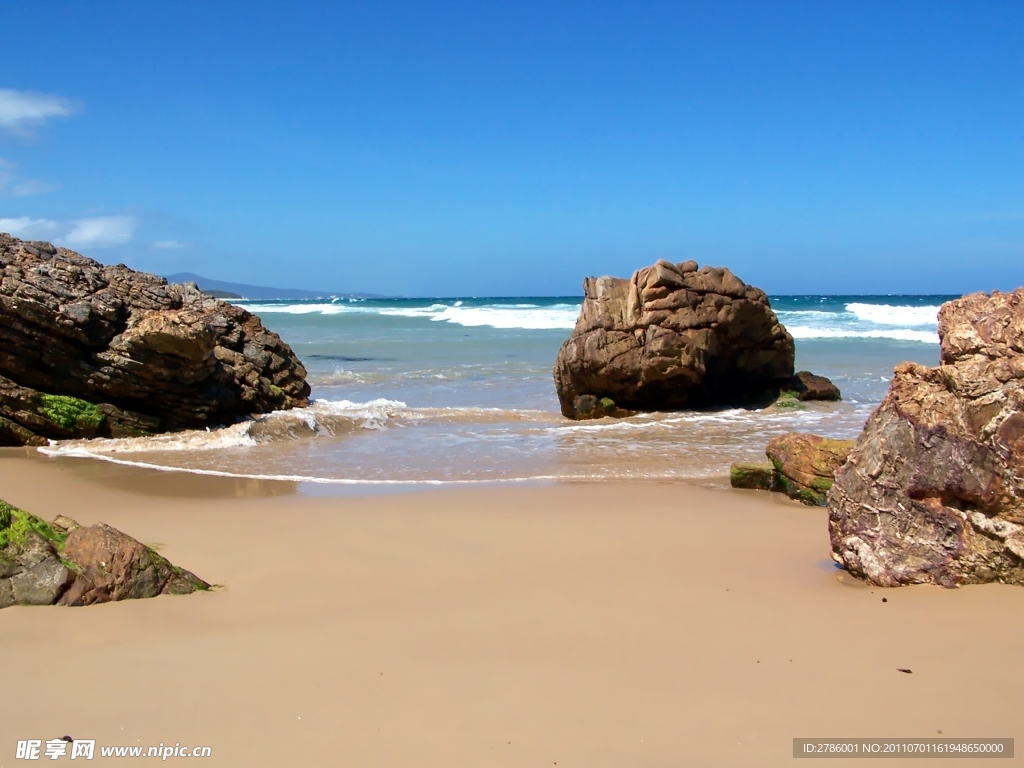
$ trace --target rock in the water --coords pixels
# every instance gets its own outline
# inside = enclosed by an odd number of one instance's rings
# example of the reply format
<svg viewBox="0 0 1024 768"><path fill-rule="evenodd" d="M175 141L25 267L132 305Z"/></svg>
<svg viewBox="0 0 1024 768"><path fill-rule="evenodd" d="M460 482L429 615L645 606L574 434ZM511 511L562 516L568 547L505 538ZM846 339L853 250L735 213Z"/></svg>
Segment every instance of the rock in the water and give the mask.
<svg viewBox="0 0 1024 768"><path fill-rule="evenodd" d="M836 401L841 400L841 393L837 386L828 378L805 371L800 371L793 375L790 381L782 386L783 391L793 393L798 400L805 401L813 400Z"/></svg>
<svg viewBox="0 0 1024 768"><path fill-rule="evenodd" d="M168 285L165 279L119 266L105 266L72 251L43 242L25 242L0 233L0 445L41 444L48 438L128 436L233 423L241 416L306 405L310 390L305 370L288 345L245 310L205 295L194 285Z"/></svg>
<svg viewBox="0 0 1024 768"><path fill-rule="evenodd" d="M587 278L582 310L574 331L558 353L553 375L563 415L578 419L577 403L582 395L611 399L619 409L642 411L669 410L771 400L793 375L794 346L792 337L778 321L763 291L747 285L725 268L698 267L694 261L677 264L661 261L637 272L629 280L609 277Z"/></svg>
<svg viewBox="0 0 1024 768"><path fill-rule="evenodd" d="M70 518L59 516L50 523L0 501L0 608L12 605L80 605L126 599L151 597L161 594L182 594L208 589L210 585L189 572L176 567L150 548L121 532L105 524L83 527Z"/></svg>
<svg viewBox="0 0 1024 768"><path fill-rule="evenodd" d="M617 407L614 401L609 398L598 398L592 395L581 395L574 399L573 407L576 419L583 420L604 418L602 417L623 418L634 415L634 412L625 410Z"/></svg>
<svg viewBox="0 0 1024 768"><path fill-rule="evenodd" d="M944 304L939 314L941 365L935 369L906 362L896 368L888 394L867 423L829 495L832 558L852 572L882 586L929 582L946 586L995 581L1024 585L1024 287L1011 293L975 294Z"/></svg>
<svg viewBox="0 0 1024 768"><path fill-rule="evenodd" d="M789 433L770 439L765 452L775 469L775 489L785 493L790 497L809 505L825 506L826 495L833 484L835 474L846 459L855 442L851 440L840 440L802 433Z"/></svg>

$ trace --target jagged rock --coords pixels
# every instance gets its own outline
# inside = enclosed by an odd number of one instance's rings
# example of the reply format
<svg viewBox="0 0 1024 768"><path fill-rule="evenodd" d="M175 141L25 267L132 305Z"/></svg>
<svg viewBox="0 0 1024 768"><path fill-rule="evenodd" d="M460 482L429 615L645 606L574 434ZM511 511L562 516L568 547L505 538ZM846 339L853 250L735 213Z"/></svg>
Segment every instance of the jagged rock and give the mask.
<svg viewBox="0 0 1024 768"><path fill-rule="evenodd" d="M770 440L766 448L766 454L775 470L775 489L785 493L790 497L809 505L825 506L827 492L833 485L835 473L843 463L855 443L851 440L840 440L802 433L786 433Z"/></svg>
<svg viewBox="0 0 1024 768"><path fill-rule="evenodd" d="M25 242L0 233L0 445L41 444L48 438L127 436L232 423L246 415L305 405L310 391L305 370L288 346L244 309L204 295L194 284L168 285L165 279L119 266L105 266L72 251L43 242Z"/></svg>
<svg viewBox="0 0 1024 768"><path fill-rule="evenodd" d="M210 585L189 572L176 567L153 550L127 535L105 524L83 527L70 518L59 515L50 523L0 501L0 609L12 605L45 605L56 604L76 606L115 600L151 597L161 594L182 594L208 589Z"/></svg>
<svg viewBox="0 0 1024 768"><path fill-rule="evenodd" d="M828 378L805 371L799 371L781 388L786 392L792 392L798 400L803 401L815 400L836 401L841 400L841 393L837 386Z"/></svg>
<svg viewBox="0 0 1024 768"><path fill-rule="evenodd" d="M699 267L693 261L677 264L661 261L637 272L629 280L609 277L587 278L581 313L571 337L562 345L555 364L554 377L562 412L568 418L580 418L576 405L582 395L611 399L621 409L640 411L670 410L757 401L769 402L793 376L794 346L792 337L778 321L763 291L747 285L725 268Z"/></svg>
<svg viewBox="0 0 1024 768"><path fill-rule="evenodd" d="M939 313L941 364L935 369L907 362L897 366L886 398L870 418L829 494L832 558L852 572L880 586L930 582L945 586L994 581L1024 585L1024 287L1011 293L975 294L944 304Z"/></svg>
<svg viewBox="0 0 1024 768"><path fill-rule="evenodd" d="M79 566L77 577L60 599L60 604L76 606L116 600L154 597L160 594L183 594L209 587L193 574L173 566L155 551L116 529L102 523L91 526L74 528L67 536L63 549L63 556Z"/></svg>

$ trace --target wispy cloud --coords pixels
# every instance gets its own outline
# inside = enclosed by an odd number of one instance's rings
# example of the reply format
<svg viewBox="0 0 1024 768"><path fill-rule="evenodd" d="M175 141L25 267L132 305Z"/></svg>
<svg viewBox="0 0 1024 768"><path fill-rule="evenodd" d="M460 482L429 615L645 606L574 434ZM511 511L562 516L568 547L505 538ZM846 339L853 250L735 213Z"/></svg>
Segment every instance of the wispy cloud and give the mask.
<svg viewBox="0 0 1024 768"><path fill-rule="evenodd" d="M161 240L153 243L152 247L156 249L167 250L174 250L187 248L188 244L173 240Z"/></svg>
<svg viewBox="0 0 1024 768"><path fill-rule="evenodd" d="M22 197L45 193L57 189L59 185L51 184L35 179L19 179L13 171L14 164L0 157L0 195L11 197Z"/></svg>
<svg viewBox="0 0 1024 768"><path fill-rule="evenodd" d="M13 183L10 188L9 194L14 197L22 197L43 194L60 188L60 184L52 184L35 179L26 179Z"/></svg>
<svg viewBox="0 0 1024 768"><path fill-rule="evenodd" d="M22 239L30 240L51 238L61 233L65 228L58 222L46 219L33 219L29 217L16 217L14 218L0 218L0 232L5 232Z"/></svg>
<svg viewBox="0 0 1024 768"><path fill-rule="evenodd" d="M122 244L128 242L134 233L135 220L132 216L109 216L81 219L74 222L72 228L63 239L64 243L72 247L103 247Z"/></svg>
<svg viewBox="0 0 1024 768"><path fill-rule="evenodd" d="M81 106L77 103L59 96L26 91L19 91L11 89L0 89L0 129L19 135L32 135L32 129L42 124L49 119L59 117L67 117L80 110Z"/></svg>
<svg viewBox="0 0 1024 768"><path fill-rule="evenodd" d="M130 241L134 233L136 221L133 217L124 215L85 218L67 222L25 217L0 218L0 232L6 232L22 239L43 239L52 240L56 244L73 248L100 248L124 244Z"/></svg>

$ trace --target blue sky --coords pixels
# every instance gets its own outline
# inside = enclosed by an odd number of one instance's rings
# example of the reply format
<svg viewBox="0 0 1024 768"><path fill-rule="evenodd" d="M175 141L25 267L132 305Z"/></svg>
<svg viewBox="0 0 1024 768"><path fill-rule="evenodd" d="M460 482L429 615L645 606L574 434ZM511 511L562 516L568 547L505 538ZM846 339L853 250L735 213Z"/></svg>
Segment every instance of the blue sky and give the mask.
<svg viewBox="0 0 1024 768"><path fill-rule="evenodd" d="M626 274L659 258L724 265L772 293L951 293L1024 285L1024 2L902 2L436 3L56 3L7 1L0 10L2 26L17 44L0 67L0 227L26 238L54 239L98 259L165 274L186 271L246 283L417 296L574 294L586 274Z"/></svg>

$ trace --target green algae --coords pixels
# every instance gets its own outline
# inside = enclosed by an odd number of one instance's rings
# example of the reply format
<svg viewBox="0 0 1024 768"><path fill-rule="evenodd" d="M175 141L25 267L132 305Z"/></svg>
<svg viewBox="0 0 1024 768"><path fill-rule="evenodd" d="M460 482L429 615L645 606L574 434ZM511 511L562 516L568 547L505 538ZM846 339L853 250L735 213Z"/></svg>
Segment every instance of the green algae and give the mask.
<svg viewBox="0 0 1024 768"><path fill-rule="evenodd" d="M767 464L736 463L730 467L730 483L732 487L749 489L772 490L775 484L775 471L773 465Z"/></svg>
<svg viewBox="0 0 1024 768"><path fill-rule="evenodd" d="M58 550L62 549L67 536L57 532L44 520L0 500L0 550L10 545L20 546L24 543L29 533L34 532L54 543Z"/></svg>
<svg viewBox="0 0 1024 768"><path fill-rule="evenodd" d="M76 429L96 429L102 424L105 416L94 404L74 397L59 395L40 394L40 400L39 411L50 421L66 430L72 431Z"/></svg>

